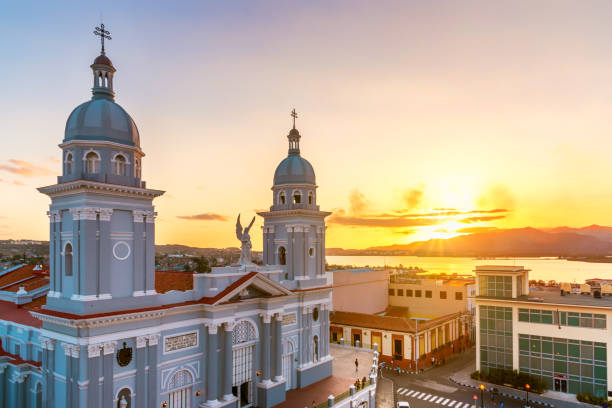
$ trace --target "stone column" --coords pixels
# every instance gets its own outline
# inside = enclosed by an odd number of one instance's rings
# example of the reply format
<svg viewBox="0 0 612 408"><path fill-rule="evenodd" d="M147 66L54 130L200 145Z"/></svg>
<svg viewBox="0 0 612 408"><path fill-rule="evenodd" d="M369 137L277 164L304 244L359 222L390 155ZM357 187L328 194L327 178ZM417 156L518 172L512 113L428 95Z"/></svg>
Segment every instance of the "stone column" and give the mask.
<svg viewBox="0 0 612 408"><path fill-rule="evenodd" d="M71 208L70 210L72 217L72 263L73 297L78 297L80 294L80 268L79 270L80 262L80 213L81 209L77 208Z"/></svg>
<svg viewBox="0 0 612 408"><path fill-rule="evenodd" d="M300 350L300 365L303 365L309 362L309 355L308 350L310 341L309 326L309 321L308 316L309 312L308 307L304 306L302 309L302 336L300 336L301 342L302 342Z"/></svg>
<svg viewBox="0 0 612 408"><path fill-rule="evenodd" d="M48 365L47 375L46 392L48 404L47 407L53 407L55 402L54 400L55 390L55 339L50 339L46 342L46 346L48 350L48 355L47 359Z"/></svg>
<svg viewBox="0 0 612 408"><path fill-rule="evenodd" d="M287 226L287 233L288 239L286 251L286 263L288 271L289 276L289 280L295 280L294 257L295 247L294 242L295 240L294 235L294 231L292 226Z"/></svg>
<svg viewBox="0 0 612 408"><path fill-rule="evenodd" d="M145 215L145 211L139 210L133 210L134 232L134 242L133 265L134 270L133 283L133 296L143 296L145 293L145 238L146 240L144 223Z"/></svg>
<svg viewBox="0 0 612 408"><path fill-rule="evenodd" d="M57 287L59 282L57 273L59 269L59 265L56 261L56 252L60 251L61 245L57 243L56 239L57 235L56 230L58 228L59 212L57 211L50 211L46 213L48 214L50 221L50 228L49 255L50 286L50 290L48 295L54 296L57 291L58 291Z"/></svg>
<svg viewBox="0 0 612 408"><path fill-rule="evenodd" d="M14 400L15 404L15 407L25 407L25 401L26 403L24 391L25 387L25 381L28 375L28 374L17 372L13 374L13 379L15 396Z"/></svg>
<svg viewBox="0 0 612 408"><path fill-rule="evenodd" d="M217 403L217 373L218 364L217 351L217 332L218 328L217 324L208 324L208 337L207 346L208 361L206 365L207 369L207 402L209 405L213 405Z"/></svg>
<svg viewBox="0 0 612 408"><path fill-rule="evenodd" d="M111 407L113 403L114 397L113 389L114 387L114 354L116 350L116 342L112 341L104 343L103 348L103 378L104 376L102 399L102 403L104 407Z"/></svg>
<svg viewBox="0 0 612 408"><path fill-rule="evenodd" d="M235 323L233 322L226 322L224 325L224 339L223 378L223 399L227 401L233 399L234 397L232 393L233 375L233 346L232 335Z"/></svg>
<svg viewBox="0 0 612 408"><path fill-rule="evenodd" d="M99 367L101 351L102 345L98 344L88 345L88 376L89 380L88 391L88 407L98 407L99 403Z"/></svg>
<svg viewBox="0 0 612 408"><path fill-rule="evenodd" d="M83 297L93 298L97 295L98 287L97 281L99 266L98 262L99 258L98 250L97 223L97 213L95 208L86 207L81 209L80 214L80 226L79 277L80 285L78 293Z"/></svg>
<svg viewBox="0 0 612 408"><path fill-rule="evenodd" d="M5 401L5 396L6 398L5 391L5 375L6 363L2 365L0 365L0 401Z"/></svg>
<svg viewBox="0 0 612 408"><path fill-rule="evenodd" d="M145 387L146 374L145 365L147 338L146 336L138 336L136 339L136 354L135 358L136 366L136 391L135 389L136 399L132 403L137 408L145 408L145 398L146 394Z"/></svg>
<svg viewBox="0 0 612 408"><path fill-rule="evenodd" d="M270 382L270 348L271 344L270 337L270 329L271 317L269 313L261 314L262 322L263 332L261 340L262 358L262 382L266 383Z"/></svg>
<svg viewBox="0 0 612 408"><path fill-rule="evenodd" d="M111 280L110 260L112 259L110 235L110 227L112 214L113 210L108 208L100 208L99 239L99 258L100 272L98 278L99 298L111 298L110 278Z"/></svg>
<svg viewBox="0 0 612 408"><path fill-rule="evenodd" d="M159 334L148 335L148 341L149 347L147 351L148 357L148 363L149 367L148 374L147 407L153 407L157 406L158 402L157 397L157 355L158 343L160 336Z"/></svg>
<svg viewBox="0 0 612 408"><path fill-rule="evenodd" d="M277 313L275 316L275 332L274 330L275 338L274 344L275 354L275 360L274 381L279 381L283 380L282 365L283 346L282 343L282 313Z"/></svg>
<svg viewBox="0 0 612 408"><path fill-rule="evenodd" d="M66 381L65 385L66 407L79 406L78 393L79 363L78 359L79 357L79 346L66 343L61 343L64 350L65 358L65 365Z"/></svg>
<svg viewBox="0 0 612 408"><path fill-rule="evenodd" d="M145 234L145 292L147 295L156 293L155 290L155 218L157 213L150 211L146 213Z"/></svg>

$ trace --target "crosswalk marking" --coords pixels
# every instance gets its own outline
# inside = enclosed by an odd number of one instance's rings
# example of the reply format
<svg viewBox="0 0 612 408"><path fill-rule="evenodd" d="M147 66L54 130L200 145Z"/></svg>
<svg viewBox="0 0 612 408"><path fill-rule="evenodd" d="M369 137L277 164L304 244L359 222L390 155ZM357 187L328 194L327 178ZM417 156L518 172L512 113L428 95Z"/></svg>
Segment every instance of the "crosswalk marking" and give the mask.
<svg viewBox="0 0 612 408"><path fill-rule="evenodd" d="M396 391L398 396L415 398L423 401L427 401L430 403L440 404L446 408L474 408L472 404L454 400L436 395L430 394L425 392L421 392L416 390L409 390L408 388L400 387Z"/></svg>

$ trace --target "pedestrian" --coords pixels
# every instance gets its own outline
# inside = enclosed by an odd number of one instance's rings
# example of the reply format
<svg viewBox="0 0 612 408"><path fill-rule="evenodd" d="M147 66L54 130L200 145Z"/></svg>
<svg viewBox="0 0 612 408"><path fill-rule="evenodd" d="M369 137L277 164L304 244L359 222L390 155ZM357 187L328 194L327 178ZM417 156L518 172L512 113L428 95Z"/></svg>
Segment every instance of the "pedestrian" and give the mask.
<svg viewBox="0 0 612 408"><path fill-rule="evenodd" d="M435 364L435 357L432 356L431 359L432 366L436 365Z"/></svg>
<svg viewBox="0 0 612 408"><path fill-rule="evenodd" d="M316 407L315 400L313 400L312 403L312 408L315 408Z"/></svg>
<svg viewBox="0 0 612 408"><path fill-rule="evenodd" d="M358 360L356 357L355 362L355 372L358 372Z"/></svg>

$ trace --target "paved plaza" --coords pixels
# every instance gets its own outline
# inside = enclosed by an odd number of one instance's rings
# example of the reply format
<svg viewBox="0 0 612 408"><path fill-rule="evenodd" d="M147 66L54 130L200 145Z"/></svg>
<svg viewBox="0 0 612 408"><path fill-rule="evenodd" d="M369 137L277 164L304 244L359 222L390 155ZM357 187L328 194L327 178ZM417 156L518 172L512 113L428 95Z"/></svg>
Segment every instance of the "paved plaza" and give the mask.
<svg viewBox="0 0 612 408"><path fill-rule="evenodd" d="M332 376L302 389L289 391L286 395L286 401L273 408L301 408L306 407L311 408L314 402L315 406L326 401L329 395L337 395L348 390L349 388L357 379L368 378L372 364L373 356L371 352L359 350L349 347L338 346L330 344L330 353L333 358ZM355 362L356 358L358 362L358 368L356 371Z"/></svg>

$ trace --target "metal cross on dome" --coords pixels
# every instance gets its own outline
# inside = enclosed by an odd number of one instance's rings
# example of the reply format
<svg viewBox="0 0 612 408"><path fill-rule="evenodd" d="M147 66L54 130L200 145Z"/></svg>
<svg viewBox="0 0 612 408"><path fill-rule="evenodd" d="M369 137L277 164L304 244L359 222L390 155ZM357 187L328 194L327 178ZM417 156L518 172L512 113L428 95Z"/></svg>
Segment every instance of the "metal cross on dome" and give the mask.
<svg viewBox="0 0 612 408"><path fill-rule="evenodd" d="M293 127L295 130L295 123L296 119L298 116L298 115L295 109L294 108L291 112L291 116L293 119Z"/></svg>
<svg viewBox="0 0 612 408"><path fill-rule="evenodd" d="M101 26L99 27L95 27L95 30L92 32L96 35L101 37L101 55L105 55L104 43L104 39L112 40L111 39L110 32L105 30L105 27L103 23L99 25Z"/></svg>

